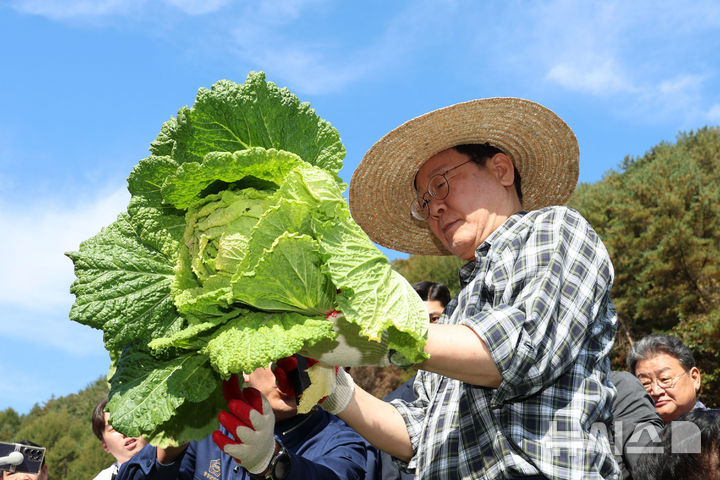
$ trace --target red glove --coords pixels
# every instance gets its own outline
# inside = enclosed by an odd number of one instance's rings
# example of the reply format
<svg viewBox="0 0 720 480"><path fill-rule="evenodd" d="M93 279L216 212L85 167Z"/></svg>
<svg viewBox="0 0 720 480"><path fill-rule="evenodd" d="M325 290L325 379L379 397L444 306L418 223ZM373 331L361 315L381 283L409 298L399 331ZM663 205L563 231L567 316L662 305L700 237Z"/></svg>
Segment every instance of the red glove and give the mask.
<svg viewBox="0 0 720 480"><path fill-rule="evenodd" d="M236 376L232 375L230 379L223 383L223 392L229 411L221 411L218 416L220 422L234 438L229 437L217 429L212 435L212 439L219 448L230 455L249 472L255 474L261 473L267 469L275 449L274 429L275 421L274 413L267 400L257 389L250 387L241 390Z"/></svg>
<svg viewBox="0 0 720 480"><path fill-rule="evenodd" d="M294 355L289 357L281 358L275 362L273 370L276 380L277 388L284 394L289 397L296 397L296 392L290 379L290 375L295 376L297 375L298 361Z"/></svg>

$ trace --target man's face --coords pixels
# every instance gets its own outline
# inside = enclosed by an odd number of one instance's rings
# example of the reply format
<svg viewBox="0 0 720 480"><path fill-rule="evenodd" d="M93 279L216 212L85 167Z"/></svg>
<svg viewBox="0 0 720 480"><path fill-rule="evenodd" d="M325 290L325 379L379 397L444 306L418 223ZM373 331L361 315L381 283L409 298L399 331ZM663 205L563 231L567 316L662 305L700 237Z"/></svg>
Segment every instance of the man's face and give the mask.
<svg viewBox="0 0 720 480"><path fill-rule="evenodd" d="M514 173L511 159L502 153L488 159L483 167L471 162L456 169L446 175L449 185L449 193L444 200L432 199L429 204L428 226L450 253L467 260L474 260L476 248L511 215L522 208L513 187ZM421 166L416 176L416 184L419 197L426 192L429 179L467 161L469 157L451 148L433 156Z"/></svg>
<svg viewBox="0 0 720 480"><path fill-rule="evenodd" d="M15 473L11 474L7 472L3 472L3 480L48 480L47 469L47 465L43 465L43 466L39 474L19 473Z"/></svg>
<svg viewBox="0 0 720 480"><path fill-rule="evenodd" d="M671 355L661 353L651 358L638 361L635 368L635 374L642 383L650 385L648 392L655 403L656 410L662 419L667 423L692 410L697 400L696 393L700 386L700 374L698 369L694 367L686 372L677 358ZM657 383L671 380L675 382L672 388L661 388Z"/></svg>
<svg viewBox="0 0 720 480"><path fill-rule="evenodd" d="M278 387L275 375L270 368L258 368L248 375L244 375L244 381L250 386L257 389L265 396L274 412L277 421L285 420L294 417L297 413L297 403L294 391L284 391Z"/></svg>
<svg viewBox="0 0 720 480"><path fill-rule="evenodd" d="M105 429L103 432L103 438L102 445L105 451L114 456L117 461L121 464L125 462L142 449L147 443L145 439L141 437L128 437L121 433L116 431L108 422L109 417L109 413L105 411Z"/></svg>

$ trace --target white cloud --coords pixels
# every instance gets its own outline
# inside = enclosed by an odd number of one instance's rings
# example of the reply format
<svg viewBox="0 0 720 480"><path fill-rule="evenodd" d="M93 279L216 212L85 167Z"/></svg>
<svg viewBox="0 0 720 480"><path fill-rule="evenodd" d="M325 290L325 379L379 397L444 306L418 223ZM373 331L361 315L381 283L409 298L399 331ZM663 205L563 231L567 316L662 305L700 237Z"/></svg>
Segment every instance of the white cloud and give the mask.
<svg viewBox="0 0 720 480"><path fill-rule="evenodd" d="M74 277L72 262L63 253L78 248L80 242L94 235L104 226L112 223L120 212L125 210L129 199L129 193L123 188L102 196L89 205L62 206L49 199L44 204L2 205L0 210L0 263L3 267L3 274L0 278L0 304L40 312L52 312L59 308L65 308L72 297L68 291Z"/></svg>
<svg viewBox="0 0 720 480"><path fill-rule="evenodd" d="M707 117L708 121L714 124L720 124L720 104L714 104L709 110L707 113Z"/></svg>
<svg viewBox="0 0 720 480"><path fill-rule="evenodd" d="M201 15L215 12L219 10L229 3L229 0L165 0L166 3L176 8L189 15Z"/></svg>
<svg viewBox="0 0 720 480"><path fill-rule="evenodd" d="M213 13L220 10L230 3L230 0L164 0L160 1L146 0L15 0L11 5L17 11L22 13L41 16L56 20L69 20L81 18L93 18L119 16L142 15L142 12L155 12L152 7L167 6L192 16Z"/></svg>
<svg viewBox="0 0 720 480"><path fill-rule="evenodd" d="M545 86L598 98L605 102L613 102L618 116L629 116L646 122L671 121L681 129L706 121L708 100L711 83L717 75L718 64L714 52L720 21L720 6L716 2L638 1L575 2L568 0L533 3L524 9L513 8L504 11L493 34L507 40L491 52L506 69L522 75L544 72Z"/></svg>
<svg viewBox="0 0 720 480"><path fill-rule="evenodd" d="M104 351L102 331L71 321L68 316L72 300L68 299L65 305L57 304L52 312L39 312L29 308L15 308L0 303L0 307L3 311L3 319L0 334L5 341L41 347L43 350L47 349L58 350L76 357L91 355L102 355Z"/></svg>
<svg viewBox="0 0 720 480"><path fill-rule="evenodd" d="M0 206L0 265L4 266L0 280L1 338L61 351L77 356L98 355L103 351L101 332L70 321L68 316L74 297L68 292L74 277L72 261L63 254L67 251L77 250L80 242L94 235L104 226L113 222L119 212L124 211L130 198L128 192L123 188L100 196L88 204L67 206L59 205L53 200L46 199L43 204L11 205L6 203Z"/></svg>
<svg viewBox="0 0 720 480"><path fill-rule="evenodd" d="M697 127L699 123L705 123L707 119L707 107L705 97L705 90L708 76L697 74L682 73L669 77L656 79L647 81L642 87L640 92L635 96L632 107L637 111L636 116L650 122L670 119L677 129L688 129Z"/></svg>
<svg viewBox="0 0 720 480"><path fill-rule="evenodd" d="M17 0L12 3L13 8L19 12L46 17L56 20L62 20L80 17L95 17L121 14L125 14L133 7L143 1L123 0L71 0L67 1L61 0Z"/></svg>
<svg viewBox="0 0 720 480"><path fill-rule="evenodd" d="M42 377L38 379L38 375L33 372L29 372L27 368L21 364L9 365L0 364L0 402L0 409L11 407L20 414L26 414L32 407L36 403L41 404L41 399L45 399L46 392L43 385L48 381Z"/></svg>
<svg viewBox="0 0 720 480"><path fill-rule="evenodd" d="M171 13L193 16L216 13L208 23L197 23L196 37L186 48L197 55L225 51L230 62L239 61L246 68L267 71L268 77L302 95L324 94L344 91L357 82L400 75L424 63L473 67L480 78L512 74L543 80L536 88L568 91L618 101L617 113L651 119L683 117L690 123L708 112L703 94L716 68L709 53L704 61L687 62L682 51L701 51L713 42L697 42L698 35L705 33L710 39L720 26L720 5L713 1L626 1L580 2L561 0L538 2L479 3L462 0L405 2L381 8L371 7L345 32L326 26L343 7L342 3L329 0L280 0L272 2L231 2L227 0L16 0L13 5L19 10L55 18L130 16L163 24Z"/></svg>
<svg viewBox="0 0 720 480"><path fill-rule="evenodd" d="M233 30L231 49L235 49L238 57L271 74L273 78L282 78L294 92L305 94L331 93L341 91L359 80L400 72L408 61L418 60L425 61L423 46L439 40L432 35L428 35L428 19L433 18L433 32L441 32L448 23L454 22L452 13L454 2L417 1L389 16L378 10L378 33L354 38L338 36L329 37L321 32L314 36L299 38L293 28L296 23L305 21L313 15L321 16L328 2L324 0L288 0L278 6L265 2L248 6L242 14L237 17L241 19Z"/></svg>
<svg viewBox="0 0 720 480"><path fill-rule="evenodd" d="M694 90L700 87L705 79L705 77L701 75L687 74L682 74L674 77L662 80L657 86L658 93L665 95L675 95Z"/></svg>
<svg viewBox="0 0 720 480"><path fill-rule="evenodd" d="M612 59L606 59L605 61L582 65L568 63L558 64L550 68L546 78L568 89L595 94L608 94L635 90L626 79L616 62Z"/></svg>
<svg viewBox="0 0 720 480"><path fill-rule="evenodd" d="M292 20L296 20L310 9L315 9L326 8L330 0L277 0L270 2L247 2L245 11L243 17L247 23L253 23L256 21L263 23L270 23L285 24Z"/></svg>
<svg viewBox="0 0 720 480"><path fill-rule="evenodd" d="M15 311L9 323L5 317L0 321L1 335L4 346L0 356L0 410L11 407L20 413L27 413L35 403L41 404L53 396L61 396L76 392L107 372L109 357L103 346L102 332L72 322L60 311L54 319L31 312Z"/></svg>
<svg viewBox="0 0 720 480"><path fill-rule="evenodd" d="M280 79L296 93L307 94L327 93L341 90L358 78L362 77L367 70L367 62L361 58L362 54L359 49L342 51L341 55L333 55L339 52L340 47L320 32L310 38L298 38L293 27L308 17L321 16L323 9L327 8L327 0L285 0L280 2L261 2L245 4L236 15L237 20L230 29L230 44L226 47L244 61L268 73L271 78Z"/></svg>
<svg viewBox="0 0 720 480"><path fill-rule="evenodd" d="M597 94L623 92L633 88L621 56L626 17L622 15L622 5L611 1L599 3L573 2L566 0L536 3L520 13L523 17L510 24L511 31L504 33L513 39L510 46L504 45L503 49L509 51L520 50L513 58L517 66L530 65L535 69L546 72L545 79L570 90ZM517 12L505 12L510 16Z"/></svg>

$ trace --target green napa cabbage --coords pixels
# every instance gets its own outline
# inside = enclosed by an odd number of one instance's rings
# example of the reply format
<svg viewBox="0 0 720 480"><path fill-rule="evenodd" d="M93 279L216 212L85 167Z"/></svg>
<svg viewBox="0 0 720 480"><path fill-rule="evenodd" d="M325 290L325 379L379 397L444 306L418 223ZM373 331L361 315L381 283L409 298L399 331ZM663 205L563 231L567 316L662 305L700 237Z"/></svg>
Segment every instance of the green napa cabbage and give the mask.
<svg viewBox="0 0 720 480"><path fill-rule="evenodd" d="M216 414L224 405L220 384L233 373L248 372L338 336L325 314L335 309L342 311L352 331L342 332L363 343L387 339L388 345L415 362L423 359L428 316L418 296L352 219L343 192L347 187L338 176L345 150L335 129L287 90L265 81L264 73L250 73L244 85L222 80L209 89L200 89L193 107L180 109L176 117L166 121L150 147L151 156L141 160L127 179L132 200L117 221L80 245L79 251L67 253L75 265L76 280L70 289L77 297L69 315L72 320L103 330L105 346L113 359L109 408L114 428L131 436L142 435L155 445L166 446L203 438L217 427Z"/></svg>

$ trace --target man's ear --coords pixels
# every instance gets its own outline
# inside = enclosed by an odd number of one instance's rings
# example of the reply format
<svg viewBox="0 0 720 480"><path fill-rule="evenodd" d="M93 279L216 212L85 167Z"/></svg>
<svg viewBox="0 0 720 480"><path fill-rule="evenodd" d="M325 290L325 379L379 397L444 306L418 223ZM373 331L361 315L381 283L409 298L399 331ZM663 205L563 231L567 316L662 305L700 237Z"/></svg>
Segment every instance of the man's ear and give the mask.
<svg viewBox="0 0 720 480"><path fill-rule="evenodd" d="M488 161L502 186L508 187L513 185L515 179L514 176L515 168L512 160L506 153L498 153L491 157Z"/></svg>
<svg viewBox="0 0 720 480"><path fill-rule="evenodd" d="M111 453L105 441L101 441L101 444L105 452L106 451L107 453Z"/></svg>
<svg viewBox="0 0 720 480"><path fill-rule="evenodd" d="M701 375L699 369L696 367L692 367L689 372L689 375L693 383L695 390L698 391L701 385Z"/></svg>

